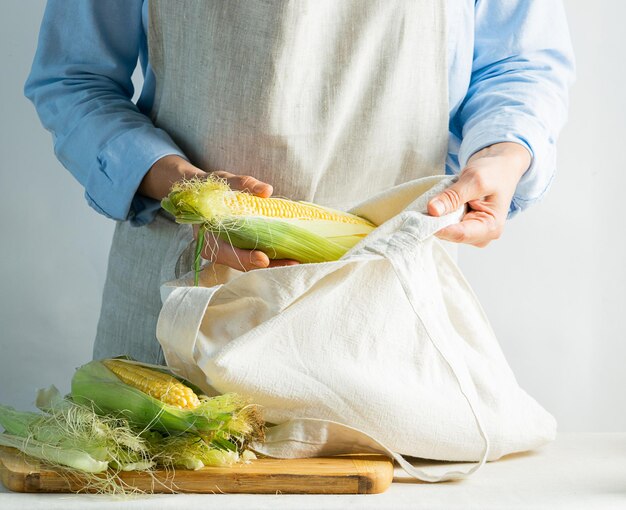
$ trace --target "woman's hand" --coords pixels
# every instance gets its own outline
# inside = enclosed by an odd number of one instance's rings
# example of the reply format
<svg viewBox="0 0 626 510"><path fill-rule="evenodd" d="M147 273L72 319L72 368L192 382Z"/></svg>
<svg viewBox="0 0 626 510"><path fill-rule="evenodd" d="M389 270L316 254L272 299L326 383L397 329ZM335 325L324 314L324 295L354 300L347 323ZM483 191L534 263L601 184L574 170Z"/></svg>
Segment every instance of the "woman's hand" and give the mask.
<svg viewBox="0 0 626 510"><path fill-rule="evenodd" d="M292 265L298 264L298 262L290 259L280 259L270 260L266 253L259 250L247 250L236 248L208 231L205 237L205 245L202 253L202 257L217 263L229 266L235 269L246 271L262 268ZM226 180L231 188L249 192L255 195L266 198L272 195L273 189L271 185L258 180L250 176L238 175L223 171L217 171L212 173ZM198 233L198 226L194 226L194 238Z"/></svg>
<svg viewBox="0 0 626 510"><path fill-rule="evenodd" d="M465 203L469 208L460 223L449 226L437 232L436 236L444 240L484 247L493 240L499 238L503 230L512 197L519 181L531 164L531 156L528 150L520 144L509 142L504 142L487 147L476 153L471 157L456 182L428 203L428 213L433 216L441 216L454 211Z"/></svg>
<svg viewBox="0 0 626 510"><path fill-rule="evenodd" d="M175 155L169 155L157 161L151 168L143 179L138 192L146 196L159 200L168 195L172 186L176 181L186 178L205 178L210 174L193 165L183 158ZM297 261L287 259L271 260L264 252L257 250L244 250L233 247L227 242L208 232L205 237L205 245L202 253L202 257L213 262L229 266L235 269L246 271L254 269L297 264ZM272 186L250 176L238 175L223 171L217 171L212 174L225 179L232 189L243 190L261 197L270 197L273 191ZM194 238L198 236L198 226L194 224Z"/></svg>

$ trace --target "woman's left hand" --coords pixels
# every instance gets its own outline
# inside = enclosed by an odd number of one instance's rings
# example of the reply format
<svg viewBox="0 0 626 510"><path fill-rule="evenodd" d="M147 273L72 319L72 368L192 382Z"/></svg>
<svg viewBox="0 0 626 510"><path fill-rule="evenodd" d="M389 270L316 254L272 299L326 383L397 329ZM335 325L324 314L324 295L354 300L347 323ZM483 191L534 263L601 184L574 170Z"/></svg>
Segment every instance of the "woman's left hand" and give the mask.
<svg viewBox="0 0 626 510"><path fill-rule="evenodd" d="M503 142L487 147L476 153L471 157L456 182L428 203L428 213L433 216L440 216L452 212L467 203L468 209L460 223L449 226L437 232L436 236L444 240L484 247L493 240L499 238L503 230L512 198L519 181L531 164L531 155L524 146L511 142Z"/></svg>

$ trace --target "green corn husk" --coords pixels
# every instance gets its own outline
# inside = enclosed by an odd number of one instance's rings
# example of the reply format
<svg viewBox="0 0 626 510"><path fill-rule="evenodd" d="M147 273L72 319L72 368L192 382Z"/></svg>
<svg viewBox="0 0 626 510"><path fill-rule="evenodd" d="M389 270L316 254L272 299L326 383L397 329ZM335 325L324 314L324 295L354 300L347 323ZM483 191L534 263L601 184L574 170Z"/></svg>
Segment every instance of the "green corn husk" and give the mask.
<svg viewBox="0 0 626 510"><path fill-rule="evenodd" d="M41 417L40 413L28 412L21 412L16 410L11 407L0 404L0 426L2 426L7 434L23 437L27 437L31 433L30 431L36 427Z"/></svg>
<svg viewBox="0 0 626 510"><path fill-rule="evenodd" d="M63 399L56 388L52 387L47 390L40 391L37 402L47 409L43 414L17 411L7 406L0 405L0 425L6 429L1 441L3 445L17 448L27 454L52 463L91 473L100 472L109 467L121 470L138 469L148 469L154 466L154 462L149 459L145 441L129 428L127 422L114 417L100 417L91 409Z"/></svg>
<svg viewBox="0 0 626 510"><path fill-rule="evenodd" d="M92 405L96 412L118 414L127 419L131 424L146 429L155 429L168 434L192 433L203 436L208 442L223 440L243 444L252 439L263 437L262 422L256 406L250 405L246 400L235 394L227 394L210 398L200 395L200 405L194 409L182 409L165 403L122 381L100 361L92 361L77 370L72 380L71 395L73 400L82 404ZM140 365L151 367L153 366L134 362Z"/></svg>
<svg viewBox="0 0 626 510"><path fill-rule="evenodd" d="M85 473L101 473L107 470L109 466L108 461L97 460L84 450L66 448L53 445L30 438L25 438L3 433L0 436L0 445L15 448L30 456L47 462L72 468Z"/></svg>
<svg viewBox="0 0 626 510"><path fill-rule="evenodd" d="M238 462L247 462L255 455L245 448L249 441L263 439L263 426L257 408L233 393L211 398L202 395L199 389L187 382L188 386L200 399L193 402L193 409L185 411L159 401L117 379L116 375L100 362L92 362L79 369L73 382L74 396L63 398L54 386L37 393L36 405L43 413L22 412L0 404L0 435L0 446L15 448L30 457L41 460L76 483L79 491L92 491L111 494L125 494L143 492L124 482L121 471L152 471L156 468L165 469L168 473L178 469L199 469L205 466L229 466ZM165 368L126 361L161 372L168 373ZM181 401L169 395L157 394L171 401ZM183 390L184 397L194 397ZM101 405L95 413L96 401ZM151 430L154 426L162 431ZM181 390L177 382L174 387Z"/></svg>
<svg viewBox="0 0 626 510"><path fill-rule="evenodd" d="M252 250L259 250L265 252L270 259L290 259L306 263L316 263L337 260L347 252L348 248L344 245L314 233L294 223L273 219L254 217L247 218L229 218L222 220L217 233L220 238L238 248Z"/></svg>

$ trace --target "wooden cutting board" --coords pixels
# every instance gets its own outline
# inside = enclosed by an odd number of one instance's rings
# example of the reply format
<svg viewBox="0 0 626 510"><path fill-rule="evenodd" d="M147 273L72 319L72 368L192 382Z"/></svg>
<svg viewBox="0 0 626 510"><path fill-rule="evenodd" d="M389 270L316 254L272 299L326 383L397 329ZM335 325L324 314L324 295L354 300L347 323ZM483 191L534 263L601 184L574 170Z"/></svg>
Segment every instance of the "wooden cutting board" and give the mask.
<svg viewBox="0 0 626 510"><path fill-rule="evenodd" d="M384 492L393 480L393 462L383 455L353 455L310 459L257 459L249 463L226 468L206 467L196 471L179 469L174 472L157 471L152 475L140 472L122 472L120 478L130 486L146 492L161 493L179 492L184 493L273 493L310 494L372 494ZM25 456L15 449L0 446L0 478L4 486L11 491L42 493L76 492L82 489L79 481L73 480L61 471L41 465L37 460Z"/></svg>

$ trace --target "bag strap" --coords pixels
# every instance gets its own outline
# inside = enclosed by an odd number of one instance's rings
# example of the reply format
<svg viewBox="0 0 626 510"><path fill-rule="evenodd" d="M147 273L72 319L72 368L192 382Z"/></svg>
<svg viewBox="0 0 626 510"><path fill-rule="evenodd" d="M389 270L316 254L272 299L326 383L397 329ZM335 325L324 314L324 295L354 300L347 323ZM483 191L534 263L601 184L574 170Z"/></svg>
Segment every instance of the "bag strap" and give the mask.
<svg viewBox="0 0 626 510"><path fill-rule="evenodd" d="M208 287L179 286L167 284L162 286L161 291L163 303L157 322L156 335L162 347L167 365L178 375L190 381L196 383L205 379L205 375L197 366L194 353L196 341L206 309L213 295L222 286Z"/></svg>
<svg viewBox="0 0 626 510"><path fill-rule="evenodd" d="M425 481L435 482L467 477L482 467L489 456L490 444L479 410L479 400L472 380L463 361L459 359L454 347L446 342L447 335L436 321L428 320L438 312L423 313L434 305L423 295L416 295L410 284L416 277L411 270L416 260L420 260L421 255L416 252L424 249L427 244L436 240L428 241L437 231L449 225L459 222L465 211L463 207L442 217L432 217L427 212L427 205L430 200L450 185L455 179L435 177L428 182L424 180L409 183L392 191L396 193L400 191L408 195L415 191L411 186L424 186L428 188L401 212L382 225L365 239L350 253L356 256L367 253L385 257L392 266L415 315L422 324L433 346L450 369L457 383L459 390L469 407L483 444L479 462L466 470L450 470L437 474L416 468L409 463L399 454L387 451L408 474ZM374 214L374 204L367 203L357 212ZM421 284L428 287L428 282L422 281L424 274L420 272ZM438 281L433 281L430 288L436 288Z"/></svg>
<svg viewBox="0 0 626 510"><path fill-rule="evenodd" d="M438 323L428 319L437 315L437 311L429 314L422 312L432 308L431 302L423 295L416 295L410 283L415 280L415 275L411 272L414 262L422 257L416 251L423 250L428 239L441 229L449 225L459 222L465 212L463 207L442 217L432 217L427 212L427 203L454 182L455 178L444 178L439 176L408 183L388 191L396 194L396 198L409 197L421 188L422 192L407 206L407 199L398 201L405 209L378 228L356 247L352 254L372 253L386 258L392 266L415 315L424 327L432 344L451 371L462 395L469 407L483 443L480 461L465 471L451 470L439 475L433 475L417 469L405 460L401 455L391 452L391 456L411 475L426 481L441 481L466 477L478 470L487 460L490 447L489 439L480 415L479 402L473 382L463 361L459 359L458 355L454 348L445 341L447 336ZM376 204L373 200L360 206L355 211L362 214L376 214ZM433 280L431 288L435 288L438 282ZM422 285L428 286L428 282L421 281ZM422 280L424 275L420 272Z"/></svg>
<svg viewBox="0 0 626 510"><path fill-rule="evenodd" d="M416 317L422 324L432 344L451 371L458 385L459 390L469 407L483 443L480 461L468 470L464 471L449 471L440 476L439 481L466 477L479 469L486 461L489 455L490 445L489 439L481 417L479 400L475 390L475 386L464 362L459 356L458 351L447 340L448 336L437 321L430 320L432 316L437 316L437 311L433 311L431 301L422 294L416 294L410 282L415 280L410 268L415 262L415 251L392 249L383 255L390 261L398 278L409 303ZM399 463L407 472L411 473L411 467L405 460L394 456ZM421 284L429 288L428 282L424 281L424 276L428 273L420 272ZM425 249L425 243L419 243L416 248ZM423 313L430 309L434 313ZM437 284L433 280L431 288ZM447 252L444 256L448 257Z"/></svg>
<svg viewBox="0 0 626 510"><path fill-rule="evenodd" d="M401 468L414 478L428 482L439 482L464 478L477 470L483 463L473 464L469 470L464 471L453 469L448 469L444 466L418 467L414 466L401 455L391 450L387 446L361 430L341 423L328 420L309 418L296 418L272 427L268 428L263 442L254 442L249 445L251 449L261 454L276 458L305 458L349 454L372 453L383 454L398 462Z"/></svg>

